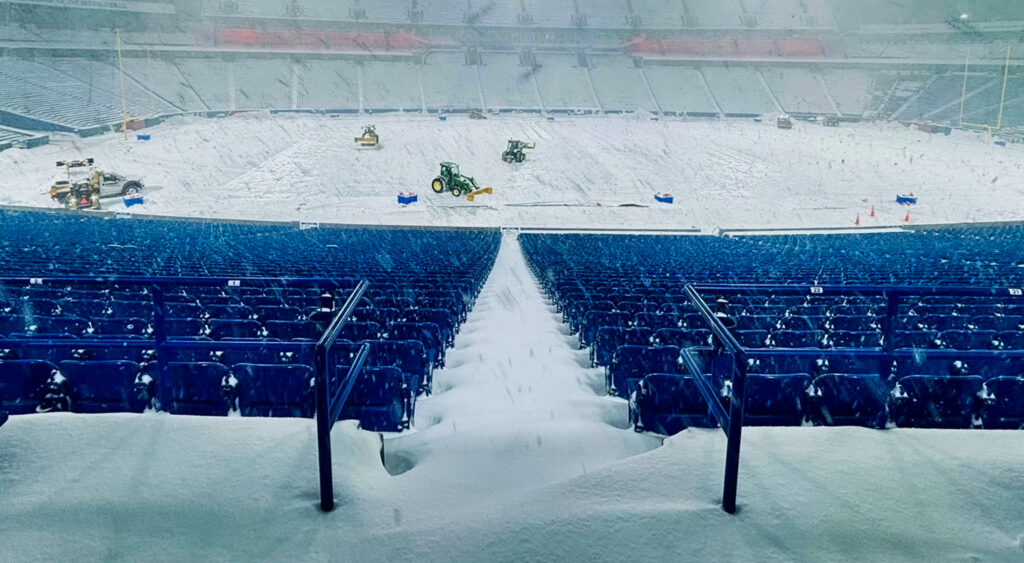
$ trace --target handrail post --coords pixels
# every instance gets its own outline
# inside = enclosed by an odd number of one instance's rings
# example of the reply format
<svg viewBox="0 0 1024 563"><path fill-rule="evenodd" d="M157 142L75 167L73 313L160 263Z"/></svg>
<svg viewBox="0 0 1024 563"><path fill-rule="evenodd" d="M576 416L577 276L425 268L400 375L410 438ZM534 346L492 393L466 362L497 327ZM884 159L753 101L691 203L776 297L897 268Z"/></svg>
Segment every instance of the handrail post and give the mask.
<svg viewBox="0 0 1024 563"><path fill-rule="evenodd" d="M747 370L745 354L741 352L733 355L733 367L732 398L730 404L729 429L728 433L723 498L722 507L728 513L733 515L736 511L736 501L741 438L745 407Z"/></svg>
<svg viewBox="0 0 1024 563"><path fill-rule="evenodd" d="M326 354L317 349L316 357L316 415L318 450L318 460L320 491L320 506L322 511L329 512L333 510L334 506L331 443L330 438L331 422L329 412L329 386L327 369Z"/></svg>
<svg viewBox="0 0 1024 563"><path fill-rule="evenodd" d="M155 346L154 351L156 358L158 372L157 391L158 400L162 409L169 409L172 401L172 394L170 382L167 373L168 362L167 351L164 347L167 337L166 321L167 317L164 289L161 285L155 284L150 287L154 309L154 340Z"/></svg>
<svg viewBox="0 0 1024 563"><path fill-rule="evenodd" d="M893 291L885 291L885 295L887 302L887 309L885 318L883 322L884 349L886 356L882 361L879 367L879 375L885 380L889 380L891 376L892 366L894 359L895 344L896 321L900 299L900 295Z"/></svg>

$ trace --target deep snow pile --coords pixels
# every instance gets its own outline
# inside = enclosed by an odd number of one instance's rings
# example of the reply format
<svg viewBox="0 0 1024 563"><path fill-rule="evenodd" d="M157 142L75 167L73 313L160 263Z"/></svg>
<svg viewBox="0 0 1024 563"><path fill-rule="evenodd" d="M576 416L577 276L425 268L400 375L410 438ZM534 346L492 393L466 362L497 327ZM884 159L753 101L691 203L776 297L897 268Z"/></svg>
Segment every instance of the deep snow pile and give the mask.
<svg viewBox="0 0 1024 563"><path fill-rule="evenodd" d="M45 192L56 173L55 160L91 156L105 169L142 175L149 187L141 213L228 218L390 224L584 228L678 228L853 227L858 213L863 227L902 224L908 209L895 204L896 193L914 192L921 200L912 210L911 223L1024 220L1018 201L1024 192L1022 147L990 147L980 135L958 132L949 137L927 134L895 124L846 124L836 129L799 121L791 132L753 121L651 121L629 116L561 118L551 123L538 116L507 116L478 121L452 115L445 123L432 116L404 115L343 117L249 114L220 119L177 119L151 129L152 141L123 141L119 133L86 139L57 137L49 147L0 152L0 204L53 206ZM474 202L431 193L428 185L446 159L460 164L463 172L496 191ZM538 143L524 164L506 164L499 158L510 137ZM380 149L359 148L353 141L367 121L375 123L383 141ZM420 202L406 208L396 204L398 192L417 191ZM672 192L677 203L671 206L654 202L654 192ZM125 209L118 199L105 202L109 209Z"/></svg>
<svg viewBox="0 0 1024 563"><path fill-rule="evenodd" d="M1024 548L1024 433L995 431L872 430L855 428L749 428L744 431L738 515L728 516L719 507L725 440L720 430L688 430L664 442L625 428L625 402L600 395L602 372L591 369L530 276L518 245L506 236L494 270L436 380L437 394L418 403L415 431L383 439L344 421L333 432L338 508L328 516L317 511L315 430L312 420L208 418L163 415L43 415L14 417L0 432L0 561L100 560L445 561L801 560L1021 560Z"/></svg>

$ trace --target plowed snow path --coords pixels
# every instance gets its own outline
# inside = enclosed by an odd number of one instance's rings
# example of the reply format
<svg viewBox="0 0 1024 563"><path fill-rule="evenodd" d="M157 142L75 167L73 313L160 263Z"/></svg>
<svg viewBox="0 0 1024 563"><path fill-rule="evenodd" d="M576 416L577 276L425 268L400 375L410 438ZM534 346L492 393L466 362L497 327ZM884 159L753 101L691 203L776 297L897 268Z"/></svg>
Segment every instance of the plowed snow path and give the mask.
<svg viewBox="0 0 1024 563"><path fill-rule="evenodd" d="M603 395L603 371L589 368L589 354L575 349L576 337L567 335L566 327L538 289L515 237L505 236L494 268L457 340L457 348L449 352L446 368L435 373L435 395L418 403L415 425L418 432L385 441L389 464L415 466L404 477L424 480L423 487L461 490L458 496L480 494L516 496L524 489L539 487L580 475L613 461L649 450L660 444L660 439L628 431L626 404Z"/></svg>

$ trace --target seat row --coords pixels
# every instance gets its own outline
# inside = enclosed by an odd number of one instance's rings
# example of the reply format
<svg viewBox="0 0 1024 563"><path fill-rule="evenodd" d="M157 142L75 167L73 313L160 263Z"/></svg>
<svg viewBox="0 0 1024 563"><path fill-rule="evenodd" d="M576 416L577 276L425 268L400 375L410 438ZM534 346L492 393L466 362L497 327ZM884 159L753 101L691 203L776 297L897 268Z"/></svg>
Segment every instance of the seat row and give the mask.
<svg viewBox="0 0 1024 563"><path fill-rule="evenodd" d="M1024 429L1024 376L1002 376L986 380L979 376L918 375L903 377L891 391L881 376L873 374L839 374L829 373L814 377L808 374L752 374L747 376L744 426L787 426L805 425L887 427ZM715 427L717 423L693 376L674 373L652 373L640 378L630 399L630 420L637 431L649 431L670 435L689 427ZM730 395L722 394L723 403L728 408Z"/></svg>
<svg viewBox="0 0 1024 563"><path fill-rule="evenodd" d="M162 374L155 358L144 353L105 351L103 355L114 359L62 360L55 362L39 359L0 360L0 409L16 414L62 410L81 413L138 412L157 410L186 415L223 416L235 411L244 416L311 417L314 411L313 368L294 355L256 347L246 350L178 349L166 352L169 357ZM370 341L370 355L342 414L342 418L355 418L368 430L397 431L408 427L412 419L417 395L429 389L431 370L420 344L415 341ZM343 377L362 343L339 343L334 377Z"/></svg>

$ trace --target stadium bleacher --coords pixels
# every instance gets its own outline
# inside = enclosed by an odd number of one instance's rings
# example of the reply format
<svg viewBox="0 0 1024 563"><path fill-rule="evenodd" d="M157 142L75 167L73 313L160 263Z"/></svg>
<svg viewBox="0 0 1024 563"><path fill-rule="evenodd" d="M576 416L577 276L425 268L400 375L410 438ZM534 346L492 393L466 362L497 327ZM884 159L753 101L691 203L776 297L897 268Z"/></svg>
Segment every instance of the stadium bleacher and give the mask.
<svg viewBox="0 0 1024 563"><path fill-rule="evenodd" d="M464 112L473 109L482 109L481 88L476 66L466 64L465 53L449 53L439 52L430 55L421 69L422 82L425 104L428 110L457 111Z"/></svg>
<svg viewBox="0 0 1024 563"><path fill-rule="evenodd" d="M203 113L238 110L423 111L466 111L474 109L592 113L646 111L702 117L751 116L780 112L809 115L839 114L851 118L892 118L958 125L963 76L955 72L937 72L912 67L886 70L806 65L679 63L656 58L639 61L623 54L478 51L480 64L467 64L467 52L438 50L421 61L412 58L391 60L337 58L233 57L125 57L126 107L131 120L193 112ZM51 129L90 134L114 127L121 121L120 76L115 63L68 57L3 58L0 72L11 84L0 93L0 112L7 126L30 130ZM1002 92L1002 73L987 69L970 73L964 102L965 122L996 125ZM1010 129L1024 124L1024 105L1019 95L1024 79L1010 72L1001 126ZM776 49L774 41L765 48Z"/></svg>
<svg viewBox="0 0 1024 563"><path fill-rule="evenodd" d="M620 112L641 110L650 111L657 111L657 106L646 83L642 70L635 65L631 59L619 56L613 57L595 56L591 58L592 66L590 70L595 92L603 110L607 112Z"/></svg>
<svg viewBox="0 0 1024 563"><path fill-rule="evenodd" d="M537 57L539 67L535 69L534 74L544 107L548 111L564 112L574 110L593 111L599 108L588 78L586 68L579 66L579 58L573 55L555 54L544 54Z"/></svg>
<svg viewBox="0 0 1024 563"><path fill-rule="evenodd" d="M732 67L707 67L701 71L723 112L727 114L744 115L756 115L775 112L779 110L767 87L755 68Z"/></svg>
<svg viewBox="0 0 1024 563"><path fill-rule="evenodd" d="M484 58L484 65L479 67L480 79L487 108L500 110L505 109L538 109L540 105L533 77L534 71L533 66L525 66L521 64L519 55L494 53Z"/></svg>
<svg viewBox="0 0 1024 563"><path fill-rule="evenodd" d="M78 131L120 123L122 119L122 104L113 67L101 63L78 59L55 58L40 62L12 57L1 57L0 62L0 79L4 79L5 87L0 92L0 109L42 121L60 125L69 130ZM131 118L174 113L174 107L153 98L135 83L129 81L126 85L127 110Z"/></svg>
<svg viewBox="0 0 1024 563"><path fill-rule="evenodd" d="M433 368L440 367L495 258L499 236L496 232L330 229L299 230L286 226L143 220L116 220L37 212L0 211L4 234L0 291L0 408L15 415L50 409L78 412L140 412L150 407L182 414L223 415L236 409L244 416L312 416L312 345L320 335L314 313L320 311L326 291L339 306L361 278L371 286L343 329L337 366L347 366L363 342L371 345L369 368L346 407L345 416L360 419L365 428L394 431L409 426L417 394L429 392ZM32 242L41 227L62 241L121 240L131 244L41 246ZM210 278L238 278L238 283L204 283ZM64 281L29 283L41 274ZM110 282L94 276L114 276Z"/></svg>
<svg viewBox="0 0 1024 563"><path fill-rule="evenodd" d="M652 89L662 111L679 114L718 115L719 111L708 91L698 70L692 67L668 67L657 65L647 65L644 69Z"/></svg>
<svg viewBox="0 0 1024 563"><path fill-rule="evenodd" d="M1024 228L1017 226L859 235L790 235L742 237L567 235L524 234L519 236L531 268L584 349L589 347L592 365L605 368L608 392L630 400L630 419L638 428L671 434L689 426L717 425L682 357L693 352L711 378L715 376L716 343L709 322L686 293L687 284L704 287L702 298L732 323L725 328L749 351L746 425L857 425L871 427L1022 428L1024 380L1024 269L1019 257L1005 253L1024 239ZM721 378L713 382L727 404L731 379ZM817 295L807 287L837 286L836 293ZM962 287L991 288L965 293ZM902 297L888 297L883 288Z"/></svg>

